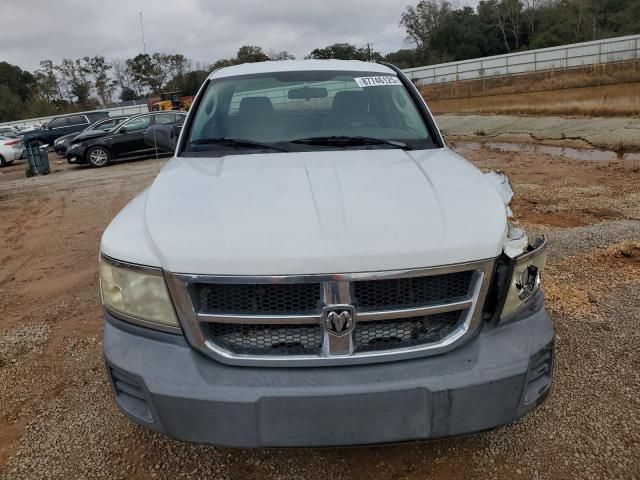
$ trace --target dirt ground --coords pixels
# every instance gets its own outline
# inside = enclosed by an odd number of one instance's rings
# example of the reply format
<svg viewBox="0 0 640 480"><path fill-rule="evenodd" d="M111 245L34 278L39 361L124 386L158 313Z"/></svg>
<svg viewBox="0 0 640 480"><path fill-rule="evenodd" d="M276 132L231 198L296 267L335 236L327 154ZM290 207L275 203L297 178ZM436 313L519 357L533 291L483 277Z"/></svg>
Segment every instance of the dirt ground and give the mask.
<svg viewBox="0 0 640 480"><path fill-rule="evenodd" d="M101 357L102 318L97 279L97 258L101 233L115 213L154 179L161 161L151 160L126 163L98 170L54 164L51 176L25 179L22 163L0 170L0 460L0 479L71 478L362 479L473 479L496 478L533 479L640 478L640 173L627 170L618 165L603 166L535 154L477 150L459 151L484 169L501 169L509 175L516 194L513 206L516 215L529 232L545 232L550 238L550 257L544 280L548 306L557 330L557 366L551 395L542 407L510 426L468 437L404 445L341 449L237 450L179 443L134 425L119 413L112 399Z"/></svg>

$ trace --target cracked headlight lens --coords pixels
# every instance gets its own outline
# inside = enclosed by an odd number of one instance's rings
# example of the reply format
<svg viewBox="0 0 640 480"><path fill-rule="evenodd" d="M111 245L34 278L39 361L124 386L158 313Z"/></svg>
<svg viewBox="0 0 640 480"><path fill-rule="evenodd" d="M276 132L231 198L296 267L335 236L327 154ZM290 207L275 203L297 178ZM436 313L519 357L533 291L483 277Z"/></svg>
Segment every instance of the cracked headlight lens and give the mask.
<svg viewBox="0 0 640 480"><path fill-rule="evenodd" d="M533 243L529 251L514 259L515 262L506 297L501 314L501 320L510 317L518 312L526 306L529 302L540 291L541 285L541 274L546 262L547 253L546 250L546 239L543 237Z"/></svg>
<svg viewBox="0 0 640 480"><path fill-rule="evenodd" d="M101 256L100 261L100 281L103 305L117 313L121 313L142 321L146 324L156 324L160 326L178 327L179 326L164 278L159 270L130 268L113 264Z"/></svg>

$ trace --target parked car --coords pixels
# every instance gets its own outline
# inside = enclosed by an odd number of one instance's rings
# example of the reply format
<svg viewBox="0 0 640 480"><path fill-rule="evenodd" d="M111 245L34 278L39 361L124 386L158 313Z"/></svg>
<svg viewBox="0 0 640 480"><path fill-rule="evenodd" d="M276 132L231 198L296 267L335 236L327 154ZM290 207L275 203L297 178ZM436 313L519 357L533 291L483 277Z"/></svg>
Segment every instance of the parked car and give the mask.
<svg viewBox="0 0 640 480"><path fill-rule="evenodd" d="M21 140L13 137L0 136L0 168L12 164L16 160L20 159L24 151L24 146Z"/></svg>
<svg viewBox="0 0 640 480"><path fill-rule="evenodd" d="M186 117L186 113L176 112L158 112L141 114L133 116L118 126L98 137L73 143L67 150L67 161L72 164L89 164L94 167L103 167L114 161L144 157L152 155L156 152L155 148L146 144L144 138L147 128L152 125L174 125L181 124Z"/></svg>
<svg viewBox="0 0 640 480"><path fill-rule="evenodd" d="M18 138L21 134L20 130L14 127L8 126L10 127L0 127L0 136L5 137L14 138Z"/></svg>
<svg viewBox="0 0 640 480"><path fill-rule="evenodd" d="M26 133L44 128L48 122L45 122L41 124L35 124L23 127L20 128L20 134L22 135Z"/></svg>
<svg viewBox="0 0 640 480"><path fill-rule="evenodd" d="M511 422L543 403L552 382L554 332L539 288L547 241L531 238L509 222L511 190L503 173L486 174L447 147L423 98L408 78L395 66L356 61L310 60L243 64L214 71L202 87L181 130L169 125L149 128L146 141L175 153L153 182L117 215L101 237L100 281L105 313L103 349L116 404L131 420L180 440L244 447L288 447L376 444L452 436L491 429Z"/></svg>
<svg viewBox="0 0 640 480"><path fill-rule="evenodd" d="M97 121L86 128L79 133L73 133L60 137L54 141L54 149L59 155L66 156L66 149L73 143L77 143L101 136L106 132L114 128L125 120L129 118L129 116L120 116L116 117L110 117Z"/></svg>
<svg viewBox="0 0 640 480"><path fill-rule="evenodd" d="M56 117L45 124L40 128L27 131L24 136L24 141L35 142L52 145L56 139L62 136L73 133L79 133L93 123L108 116L108 112L99 111L89 112L81 114L74 114Z"/></svg>

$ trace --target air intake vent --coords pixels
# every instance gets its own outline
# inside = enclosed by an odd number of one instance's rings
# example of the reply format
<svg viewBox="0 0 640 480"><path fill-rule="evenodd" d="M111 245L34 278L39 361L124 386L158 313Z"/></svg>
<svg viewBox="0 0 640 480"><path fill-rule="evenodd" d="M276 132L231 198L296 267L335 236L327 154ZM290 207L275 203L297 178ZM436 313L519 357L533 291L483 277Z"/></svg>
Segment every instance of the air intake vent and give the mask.
<svg viewBox="0 0 640 480"><path fill-rule="evenodd" d="M123 372L109 366L109 371L118 405L126 412L132 416L140 419L145 422L151 423L154 420L147 402L145 392L140 381L130 374Z"/></svg>
<svg viewBox="0 0 640 480"><path fill-rule="evenodd" d="M527 377L527 382L524 399L524 404L530 404L536 401L544 395L550 386L552 380L553 362L553 344L550 344L531 359Z"/></svg>

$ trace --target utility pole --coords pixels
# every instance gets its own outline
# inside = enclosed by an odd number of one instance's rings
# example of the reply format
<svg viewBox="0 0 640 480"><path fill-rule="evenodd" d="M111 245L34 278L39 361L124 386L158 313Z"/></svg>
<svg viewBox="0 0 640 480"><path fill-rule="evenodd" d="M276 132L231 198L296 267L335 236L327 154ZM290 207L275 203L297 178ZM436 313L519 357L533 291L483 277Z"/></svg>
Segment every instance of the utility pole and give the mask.
<svg viewBox="0 0 640 480"><path fill-rule="evenodd" d="M146 45L144 31L143 20L142 11L139 12L140 20L141 30L143 49L143 53L146 54Z"/></svg>

